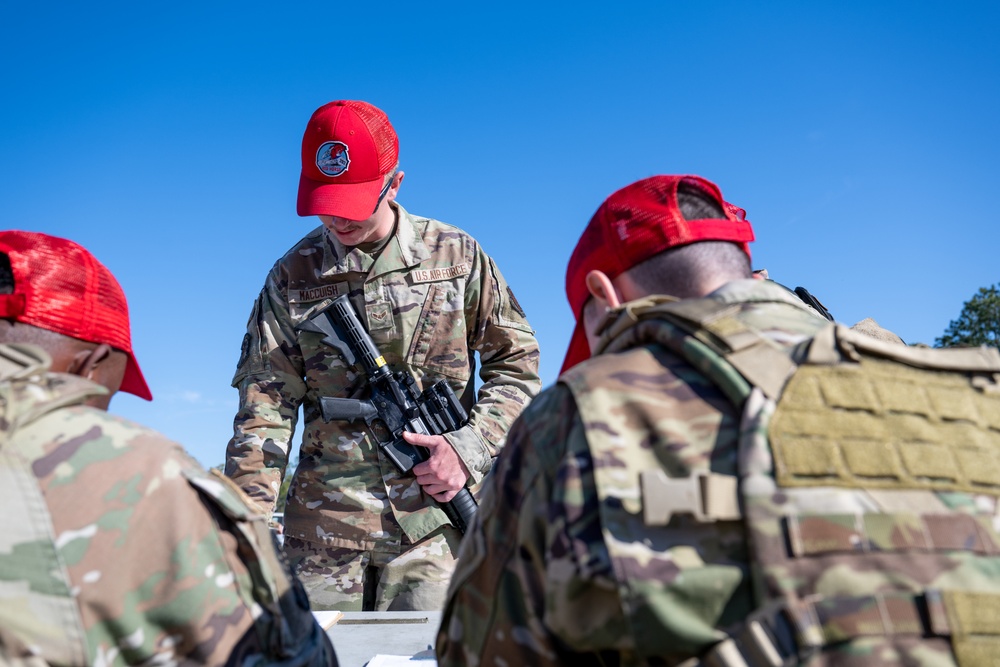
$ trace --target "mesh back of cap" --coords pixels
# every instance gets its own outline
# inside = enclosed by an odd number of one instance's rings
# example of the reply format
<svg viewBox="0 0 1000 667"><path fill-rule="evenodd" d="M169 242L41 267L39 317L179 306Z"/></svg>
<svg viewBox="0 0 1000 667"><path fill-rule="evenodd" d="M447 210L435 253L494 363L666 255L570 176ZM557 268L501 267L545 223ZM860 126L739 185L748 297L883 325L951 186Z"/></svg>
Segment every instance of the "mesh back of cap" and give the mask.
<svg viewBox="0 0 1000 667"><path fill-rule="evenodd" d="M60 244L43 245L36 242L29 253L21 256L26 266L20 270L26 274L15 279L29 283L15 288L30 294L25 315L35 325L79 339L97 343L105 343L124 351L131 351L127 304L123 292L108 270L78 245L65 241Z"/></svg>
<svg viewBox="0 0 1000 667"><path fill-rule="evenodd" d="M369 130L374 141L378 155L379 166L379 173L385 174L394 168L398 160L398 138L385 113L370 104L352 101L347 104L361 119Z"/></svg>

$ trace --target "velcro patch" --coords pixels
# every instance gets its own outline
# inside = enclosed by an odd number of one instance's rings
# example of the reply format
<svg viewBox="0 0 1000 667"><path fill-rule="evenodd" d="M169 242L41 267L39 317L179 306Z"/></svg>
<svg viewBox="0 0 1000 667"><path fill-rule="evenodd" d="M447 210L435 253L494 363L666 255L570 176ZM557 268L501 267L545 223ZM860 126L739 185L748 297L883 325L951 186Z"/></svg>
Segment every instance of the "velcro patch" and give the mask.
<svg viewBox="0 0 1000 667"><path fill-rule="evenodd" d="M393 327L393 320L391 308L391 304L384 302L372 304L366 304L367 318L370 331L390 329Z"/></svg>
<svg viewBox="0 0 1000 667"><path fill-rule="evenodd" d="M318 301L328 298L334 298L348 293L349 289L349 285L344 282L298 290L289 290L288 297L290 303L306 303Z"/></svg>
<svg viewBox="0 0 1000 667"><path fill-rule="evenodd" d="M410 279L413 284L418 284L445 280L469 274L471 270L469 263L464 263L454 266L429 269L417 269L410 272Z"/></svg>
<svg viewBox="0 0 1000 667"><path fill-rule="evenodd" d="M865 356L859 363L839 366L803 366L791 377L768 428L778 484L784 487L832 486L858 488L952 491L1000 496L1000 430L993 426L994 415L1000 413L1000 395L977 391L966 372L916 368L888 360ZM905 404L899 401L899 396L910 397Z"/></svg>

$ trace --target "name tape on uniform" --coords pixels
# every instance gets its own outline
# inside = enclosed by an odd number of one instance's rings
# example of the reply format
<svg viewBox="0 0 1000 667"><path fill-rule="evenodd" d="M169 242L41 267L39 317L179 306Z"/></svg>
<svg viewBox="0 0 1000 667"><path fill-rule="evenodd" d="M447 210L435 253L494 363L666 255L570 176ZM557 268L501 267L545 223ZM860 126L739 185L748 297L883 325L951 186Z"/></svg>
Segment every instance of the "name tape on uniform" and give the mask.
<svg viewBox="0 0 1000 667"><path fill-rule="evenodd" d="M455 266L430 269L418 269L411 271L410 276L411 282L415 284L440 281L457 277L470 273L472 267L467 263L463 263Z"/></svg>
<svg viewBox="0 0 1000 667"><path fill-rule="evenodd" d="M289 303L304 303L313 302L328 298L334 298L348 293L349 289L348 283L344 282L298 290L289 290Z"/></svg>

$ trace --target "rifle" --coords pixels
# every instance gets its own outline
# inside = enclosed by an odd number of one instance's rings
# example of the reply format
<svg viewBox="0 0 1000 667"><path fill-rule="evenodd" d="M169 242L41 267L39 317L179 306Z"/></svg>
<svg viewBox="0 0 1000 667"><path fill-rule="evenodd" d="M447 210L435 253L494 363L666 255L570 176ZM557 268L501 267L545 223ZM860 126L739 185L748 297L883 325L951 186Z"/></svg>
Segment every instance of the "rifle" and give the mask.
<svg viewBox="0 0 1000 667"><path fill-rule="evenodd" d="M418 392L415 379L404 371L391 371L366 330L362 326L346 295L340 295L328 306L298 326L300 330L323 334L323 342L337 349L346 363L360 369L366 377L371 390L371 397L367 400L324 397L319 399L323 421L364 419L383 454L392 462L401 474L408 474L416 464L426 460L428 456L426 448L412 445L402 438L403 431L429 435L441 435L465 425L467 413L446 381L440 379L422 392ZM450 502L440 505L453 525L463 533L477 511L477 503L467 488L462 488ZM384 440L377 437L376 423L383 425L390 437Z"/></svg>
<svg viewBox="0 0 1000 667"><path fill-rule="evenodd" d="M794 293L805 303L814 309L822 316L829 321L834 321L834 318L822 303L804 287L799 286L795 288Z"/></svg>

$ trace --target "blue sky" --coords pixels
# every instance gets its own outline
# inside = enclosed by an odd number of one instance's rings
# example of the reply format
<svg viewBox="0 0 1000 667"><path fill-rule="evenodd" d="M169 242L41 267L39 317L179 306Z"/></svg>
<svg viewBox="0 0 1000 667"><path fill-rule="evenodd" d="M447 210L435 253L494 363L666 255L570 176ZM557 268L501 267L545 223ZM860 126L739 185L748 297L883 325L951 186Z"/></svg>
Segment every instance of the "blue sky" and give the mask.
<svg viewBox="0 0 1000 667"><path fill-rule="evenodd" d="M157 428L185 445L205 466L222 462L238 397L230 383L250 307L272 262L318 222L295 215L301 134L313 109L332 99L364 99L386 110L399 134L405 180L399 200L409 211L458 225L473 234L498 263L538 332L544 383L554 382L573 326L563 289L564 266L581 229L608 193L655 173L695 173L717 182L727 199L746 208L756 231L754 264L789 286L806 285L843 323L873 317L908 342L933 343L980 287L1000 282L996 256L1000 241L993 200L1000 175L1000 5L985 2L413 3L255 2L31 3L0 0L0 210L4 227L44 231L85 245L118 276L131 305L135 351L156 398L151 404L121 393L111 410Z"/></svg>

